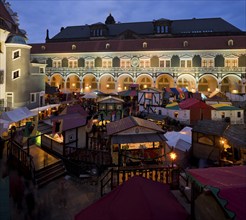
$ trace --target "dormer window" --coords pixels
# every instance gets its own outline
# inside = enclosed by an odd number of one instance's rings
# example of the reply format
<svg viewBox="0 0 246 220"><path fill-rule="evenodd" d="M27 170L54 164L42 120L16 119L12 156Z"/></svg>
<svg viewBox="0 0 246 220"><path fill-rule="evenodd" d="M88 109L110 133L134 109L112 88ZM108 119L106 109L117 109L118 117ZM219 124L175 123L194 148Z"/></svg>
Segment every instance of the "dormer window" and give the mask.
<svg viewBox="0 0 246 220"><path fill-rule="evenodd" d="M183 47L188 47L188 41L184 41L183 43Z"/></svg>
<svg viewBox="0 0 246 220"><path fill-rule="evenodd" d="M169 27L166 25L160 25L156 26L156 32L159 34L168 33L169 31Z"/></svg>
<svg viewBox="0 0 246 220"><path fill-rule="evenodd" d="M72 50L76 50L76 45L72 45Z"/></svg>
<svg viewBox="0 0 246 220"><path fill-rule="evenodd" d="M41 50L45 50L47 48L45 46L41 46Z"/></svg>
<svg viewBox="0 0 246 220"><path fill-rule="evenodd" d="M108 43L107 42L105 48L108 49L110 48L110 44Z"/></svg>
<svg viewBox="0 0 246 220"><path fill-rule="evenodd" d="M229 40L228 41L228 46L233 46L233 42L234 43L232 39L231 39Z"/></svg>
<svg viewBox="0 0 246 220"><path fill-rule="evenodd" d="M147 48L147 42L143 42L143 48Z"/></svg>
<svg viewBox="0 0 246 220"><path fill-rule="evenodd" d="M103 29L94 29L93 32L93 36L95 37L102 36L103 31L101 30Z"/></svg>

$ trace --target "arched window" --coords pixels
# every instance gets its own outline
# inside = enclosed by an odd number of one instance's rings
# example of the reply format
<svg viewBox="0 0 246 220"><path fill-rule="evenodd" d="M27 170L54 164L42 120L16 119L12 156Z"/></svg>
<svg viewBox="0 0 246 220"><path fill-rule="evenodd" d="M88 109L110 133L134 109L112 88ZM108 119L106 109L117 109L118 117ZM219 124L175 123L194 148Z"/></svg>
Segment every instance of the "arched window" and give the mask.
<svg viewBox="0 0 246 220"><path fill-rule="evenodd" d="M147 48L147 42L143 42L143 48Z"/></svg>

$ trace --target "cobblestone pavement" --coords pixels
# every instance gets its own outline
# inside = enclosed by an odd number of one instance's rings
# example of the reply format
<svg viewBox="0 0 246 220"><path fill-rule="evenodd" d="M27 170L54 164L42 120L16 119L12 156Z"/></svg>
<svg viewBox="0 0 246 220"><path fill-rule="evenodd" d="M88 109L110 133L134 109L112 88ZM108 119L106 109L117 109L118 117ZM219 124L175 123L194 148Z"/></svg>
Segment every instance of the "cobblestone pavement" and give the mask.
<svg viewBox="0 0 246 220"><path fill-rule="evenodd" d="M35 201L35 208L31 215L28 215L27 207L26 202L24 197L22 202L23 206L22 210L18 210L14 203L12 198L10 198L10 211L11 219L16 220L28 219L41 220L51 220L55 219L64 220L73 220L75 215L81 210L91 204L95 201L100 198L99 189L99 185L92 185L88 182L84 181L79 182L69 176L65 176L55 180L39 189L33 188L34 197ZM63 185L63 190L61 190L61 185Z"/></svg>

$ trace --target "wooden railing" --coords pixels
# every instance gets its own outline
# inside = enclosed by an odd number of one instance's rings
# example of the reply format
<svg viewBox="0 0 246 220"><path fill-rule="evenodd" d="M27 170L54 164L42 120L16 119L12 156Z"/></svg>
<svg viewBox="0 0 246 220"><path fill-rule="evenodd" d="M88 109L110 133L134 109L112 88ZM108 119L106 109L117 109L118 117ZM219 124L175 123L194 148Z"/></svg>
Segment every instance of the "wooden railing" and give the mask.
<svg viewBox="0 0 246 220"><path fill-rule="evenodd" d="M140 167L141 166L133 167L125 167L113 168L109 169L107 173L105 175L101 180L101 196L102 196L110 191L115 187L122 184L130 178L136 175L141 176L154 181L160 182L164 184L170 184L171 188L176 188L179 183L179 169L166 166L154 165L150 166L146 166Z"/></svg>
<svg viewBox="0 0 246 220"><path fill-rule="evenodd" d="M11 163L12 162L16 164L13 165L16 165L19 170L20 168L23 173L24 171L24 175L26 175L34 180L35 168L34 162L33 161L33 157L28 153L27 149L23 149L21 145L14 141L12 141L10 140L8 144L7 151L7 155L9 159L12 159ZM17 163L15 163L16 161Z"/></svg>
<svg viewBox="0 0 246 220"><path fill-rule="evenodd" d="M54 152L60 154L58 155L64 156L64 154L63 143L58 142L52 138L45 134L41 136L41 147L44 147L49 150L54 151Z"/></svg>

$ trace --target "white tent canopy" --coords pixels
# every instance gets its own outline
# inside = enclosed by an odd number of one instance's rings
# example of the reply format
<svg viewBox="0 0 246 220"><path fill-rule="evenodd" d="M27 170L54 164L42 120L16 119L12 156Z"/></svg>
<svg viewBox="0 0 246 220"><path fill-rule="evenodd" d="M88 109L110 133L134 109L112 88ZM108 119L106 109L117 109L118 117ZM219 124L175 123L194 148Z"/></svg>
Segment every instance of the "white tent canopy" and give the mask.
<svg viewBox="0 0 246 220"><path fill-rule="evenodd" d="M11 111L3 112L0 117L0 119L2 119L8 121L10 123L17 122L27 118L32 117L37 115L38 114L31 111L26 107L20 107L22 108L18 108Z"/></svg>
<svg viewBox="0 0 246 220"><path fill-rule="evenodd" d="M191 133L192 128L190 127L184 127L181 131L177 132L174 131L165 133L164 136L165 136L167 140L166 143L167 143L169 147L173 147L178 149L182 151L187 151L190 149L191 145L192 131Z"/></svg>

